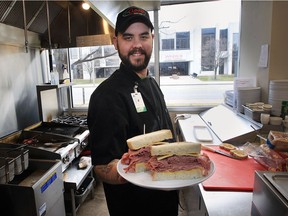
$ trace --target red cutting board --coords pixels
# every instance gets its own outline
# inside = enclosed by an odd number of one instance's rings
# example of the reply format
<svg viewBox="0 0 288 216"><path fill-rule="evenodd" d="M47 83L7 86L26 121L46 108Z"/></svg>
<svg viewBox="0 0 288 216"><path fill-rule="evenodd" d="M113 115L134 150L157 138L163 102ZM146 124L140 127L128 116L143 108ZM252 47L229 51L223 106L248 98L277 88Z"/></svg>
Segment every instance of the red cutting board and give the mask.
<svg viewBox="0 0 288 216"><path fill-rule="evenodd" d="M254 185L254 180L255 170L266 170L264 167L252 158L245 159L243 160L239 160L227 157L214 152L210 152L206 150L202 150L203 153L206 153L214 164L215 170L214 174L208 179L202 183L204 189L208 191L253 191ZM220 147L213 147L218 149Z"/></svg>

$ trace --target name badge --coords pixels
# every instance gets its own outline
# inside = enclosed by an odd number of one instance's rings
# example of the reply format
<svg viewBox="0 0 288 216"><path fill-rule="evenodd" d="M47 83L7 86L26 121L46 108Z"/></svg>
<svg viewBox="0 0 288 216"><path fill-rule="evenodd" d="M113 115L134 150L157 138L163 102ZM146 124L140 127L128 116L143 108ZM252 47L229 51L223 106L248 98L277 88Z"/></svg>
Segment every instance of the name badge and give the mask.
<svg viewBox="0 0 288 216"><path fill-rule="evenodd" d="M136 109L138 113L145 112L147 111L146 107L143 100L142 96L140 92L133 92L135 93L131 93L132 98Z"/></svg>

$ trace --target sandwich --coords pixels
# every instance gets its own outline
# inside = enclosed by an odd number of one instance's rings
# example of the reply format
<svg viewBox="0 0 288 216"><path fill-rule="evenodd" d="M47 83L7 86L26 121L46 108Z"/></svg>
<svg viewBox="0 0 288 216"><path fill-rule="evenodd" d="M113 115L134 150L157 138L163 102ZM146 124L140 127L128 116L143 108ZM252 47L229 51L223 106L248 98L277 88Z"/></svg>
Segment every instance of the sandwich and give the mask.
<svg viewBox="0 0 288 216"><path fill-rule="evenodd" d="M148 168L151 174L153 181L166 180L183 180L199 178L207 176L211 167L211 162L209 158L205 153L201 154L201 143L183 142L175 142L173 143L168 143L160 145L155 146L151 146L151 157L148 162Z"/></svg>
<svg viewBox="0 0 288 216"><path fill-rule="evenodd" d="M228 151L234 150L237 149L236 146L233 145L228 143L223 143L219 145L220 148L225 150Z"/></svg>
<svg viewBox="0 0 288 216"><path fill-rule="evenodd" d="M124 153L121 159L121 163L128 166L125 168L125 172L129 172L136 173L147 171L148 168L147 165L148 160L151 158L150 149L152 145L158 145L164 142L173 138L172 132L171 131L167 129L162 129L164 130L160 130L149 133L143 134L136 136L133 137L127 140L127 144L129 149L127 153Z"/></svg>
<svg viewBox="0 0 288 216"><path fill-rule="evenodd" d="M248 154L243 150L239 149L237 149L237 147L231 144L227 143L223 143L219 145L219 148L227 151L235 158L242 160L242 159L246 159L248 158Z"/></svg>
<svg viewBox="0 0 288 216"><path fill-rule="evenodd" d="M173 138L172 132L168 129L164 129L136 136L135 136L127 140L127 144L130 150L137 150L144 147L152 145L161 143L161 141L168 140Z"/></svg>

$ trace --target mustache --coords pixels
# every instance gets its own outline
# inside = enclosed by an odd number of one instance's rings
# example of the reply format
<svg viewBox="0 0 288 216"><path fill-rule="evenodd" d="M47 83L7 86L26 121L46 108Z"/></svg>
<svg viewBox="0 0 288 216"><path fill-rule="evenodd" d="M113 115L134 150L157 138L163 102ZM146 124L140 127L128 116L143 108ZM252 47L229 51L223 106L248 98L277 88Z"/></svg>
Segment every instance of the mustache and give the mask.
<svg viewBox="0 0 288 216"><path fill-rule="evenodd" d="M145 56L146 52L142 49L140 48L136 48L132 50L128 53L128 55L132 55L136 53L144 54Z"/></svg>

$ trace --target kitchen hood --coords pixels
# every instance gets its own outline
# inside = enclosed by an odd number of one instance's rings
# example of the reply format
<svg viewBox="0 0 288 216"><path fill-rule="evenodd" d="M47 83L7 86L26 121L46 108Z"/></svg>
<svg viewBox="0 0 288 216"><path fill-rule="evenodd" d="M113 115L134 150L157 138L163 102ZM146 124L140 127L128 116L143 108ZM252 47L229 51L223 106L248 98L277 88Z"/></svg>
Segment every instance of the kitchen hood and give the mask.
<svg viewBox="0 0 288 216"><path fill-rule="evenodd" d="M42 48L60 48L77 47L77 38L80 37L90 36L98 35L98 40L93 44L88 45L96 45L97 41L101 41L101 37L105 38L105 42L107 40L107 36L114 32L113 27L106 22L101 16L92 9L86 10L82 9L82 5L83 1L69 1L65 0L59 1L39 1L14 0L10 1L0 1L0 23L19 28L24 30L26 38L27 36L27 31L30 31L39 34ZM28 41L27 37L25 41Z"/></svg>
<svg viewBox="0 0 288 216"><path fill-rule="evenodd" d="M200 2L196 0L188 0L184 1L180 0L167 0L145 1L137 0L133 1L105 0L86 0L82 1L66 0L42 0L38 1L32 0L6 0L4 1L0 1L0 23L19 28L24 30L25 38L25 46L29 46L28 41L27 31L33 32L39 34L42 48L65 48L81 46L91 46L102 45L103 42L111 44L117 15L123 9L132 5L140 7L150 11L156 11L160 9L160 6L166 5L190 3ZM83 2L87 2L90 6L90 10L85 10L81 7ZM83 41L90 41L83 45Z"/></svg>

